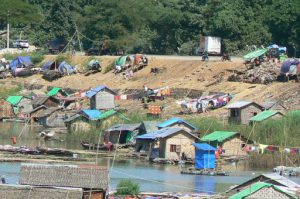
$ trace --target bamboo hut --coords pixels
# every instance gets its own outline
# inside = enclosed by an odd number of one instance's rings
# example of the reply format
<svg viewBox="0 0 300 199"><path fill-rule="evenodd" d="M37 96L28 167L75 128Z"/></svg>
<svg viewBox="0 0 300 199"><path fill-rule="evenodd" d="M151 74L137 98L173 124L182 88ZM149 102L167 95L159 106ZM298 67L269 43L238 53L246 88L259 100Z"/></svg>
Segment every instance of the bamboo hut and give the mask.
<svg viewBox="0 0 300 199"><path fill-rule="evenodd" d="M13 118L14 116L14 114L12 106L10 103L2 99L0 99L0 119Z"/></svg>
<svg viewBox="0 0 300 199"><path fill-rule="evenodd" d="M233 123L242 124L249 124L250 120L250 118L256 115L264 110L264 108L258 104L254 102L246 101L239 101L237 102L231 103L231 104L227 106L228 112L228 121Z"/></svg>
<svg viewBox="0 0 300 199"><path fill-rule="evenodd" d="M86 93L86 98L87 96L90 100L90 109L105 110L110 109L114 109L115 107L115 97L116 93L114 91L107 87L102 85L103 86L99 86L92 89Z"/></svg>

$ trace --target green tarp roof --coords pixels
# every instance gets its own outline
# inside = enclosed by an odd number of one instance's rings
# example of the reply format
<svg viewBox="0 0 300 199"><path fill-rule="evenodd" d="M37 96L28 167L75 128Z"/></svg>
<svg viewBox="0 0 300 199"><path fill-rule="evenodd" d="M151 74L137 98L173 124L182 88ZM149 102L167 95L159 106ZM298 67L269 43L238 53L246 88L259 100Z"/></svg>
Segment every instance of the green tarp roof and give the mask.
<svg viewBox="0 0 300 199"><path fill-rule="evenodd" d="M111 110L107 111L103 113L98 117L97 116L97 120L105 119L115 114L117 112L114 110Z"/></svg>
<svg viewBox="0 0 300 199"><path fill-rule="evenodd" d="M258 182L251 185L251 186L241 191L236 194L235 194L228 198L231 199L242 199L249 196L254 193L258 191L263 188L267 188L272 187L276 190L282 193L284 193L291 197L292 198L299 198L297 197L292 195L288 192L283 190L276 186L272 184L262 182Z"/></svg>
<svg viewBox="0 0 300 199"><path fill-rule="evenodd" d="M255 51L254 51L247 54L243 57L244 59L249 60L255 58L256 58L262 55L268 51L268 49L260 49Z"/></svg>
<svg viewBox="0 0 300 199"><path fill-rule="evenodd" d="M125 66L126 64L126 62L127 56L123 56L118 58L117 59L115 62L115 64L121 66Z"/></svg>
<svg viewBox="0 0 300 199"><path fill-rule="evenodd" d="M10 96L5 100L8 102L13 105L16 105L22 100L23 96Z"/></svg>
<svg viewBox="0 0 300 199"><path fill-rule="evenodd" d="M278 111L274 110L267 110L262 112L261 112L255 116L254 116L249 120L255 122L260 122L269 118L278 113L279 113Z"/></svg>
<svg viewBox="0 0 300 199"><path fill-rule="evenodd" d="M47 94L49 96L56 96L58 92L60 92L62 89L59 87L55 87L51 89ZM68 94L65 92L62 93L67 96Z"/></svg>
<svg viewBox="0 0 300 199"><path fill-rule="evenodd" d="M220 131L216 131L212 133L205 136L200 139L202 141L207 141L214 142L212 141L222 142L227 139L235 135L236 134L238 133L236 132Z"/></svg>

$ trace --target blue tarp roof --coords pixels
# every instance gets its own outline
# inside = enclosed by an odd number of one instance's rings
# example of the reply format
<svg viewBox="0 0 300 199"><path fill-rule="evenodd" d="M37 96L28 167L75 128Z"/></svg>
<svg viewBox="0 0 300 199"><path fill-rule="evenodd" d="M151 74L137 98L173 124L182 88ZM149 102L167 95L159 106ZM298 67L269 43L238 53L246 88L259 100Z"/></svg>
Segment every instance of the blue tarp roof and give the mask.
<svg viewBox="0 0 300 199"><path fill-rule="evenodd" d="M116 93L112 90L106 86L104 85L103 85L93 88L86 93L86 96L89 98L91 98L99 92L105 89L106 89L112 93L112 94L116 95Z"/></svg>
<svg viewBox="0 0 300 199"><path fill-rule="evenodd" d="M54 63L54 61L49 61L45 62L42 68L42 70L51 70L51 67Z"/></svg>
<svg viewBox="0 0 300 199"><path fill-rule="evenodd" d="M31 58L28 56L19 56L13 60L10 64L10 69L14 71L16 68L20 68L25 67L32 65Z"/></svg>
<svg viewBox="0 0 300 199"><path fill-rule="evenodd" d="M195 130L198 128L196 127L191 124L180 118L177 118L173 117L175 118L170 118L170 119L163 122L158 125L159 128L164 128L176 123L182 124L182 123L187 125L188 126L189 126Z"/></svg>
<svg viewBox="0 0 300 199"><path fill-rule="evenodd" d="M142 135L135 137L138 139L156 139L163 138L178 132L184 129L182 128L176 128L169 127L165 128L155 131L154 132Z"/></svg>
<svg viewBox="0 0 300 199"><path fill-rule="evenodd" d="M193 143L193 147L194 145L198 150L209 151L214 151L218 150L214 147L206 143Z"/></svg>
<svg viewBox="0 0 300 199"><path fill-rule="evenodd" d="M289 72L290 68L290 66L294 65L298 65L299 64L299 60L295 59L290 59L285 61L284 61L281 66L281 73L285 73Z"/></svg>
<svg viewBox="0 0 300 199"><path fill-rule="evenodd" d="M97 120L97 119L102 113L98 110L93 110L85 109L81 111L88 119L93 120Z"/></svg>

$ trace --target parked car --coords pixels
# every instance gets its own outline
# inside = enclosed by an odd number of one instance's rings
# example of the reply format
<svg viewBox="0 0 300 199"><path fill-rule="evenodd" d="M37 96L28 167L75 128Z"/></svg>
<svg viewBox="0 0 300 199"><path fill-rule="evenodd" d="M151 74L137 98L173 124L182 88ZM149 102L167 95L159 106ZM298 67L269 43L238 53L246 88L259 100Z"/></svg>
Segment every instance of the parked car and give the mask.
<svg viewBox="0 0 300 199"><path fill-rule="evenodd" d="M17 48L23 48L21 49L25 48L29 48L29 42L26 40L18 40L12 45Z"/></svg>

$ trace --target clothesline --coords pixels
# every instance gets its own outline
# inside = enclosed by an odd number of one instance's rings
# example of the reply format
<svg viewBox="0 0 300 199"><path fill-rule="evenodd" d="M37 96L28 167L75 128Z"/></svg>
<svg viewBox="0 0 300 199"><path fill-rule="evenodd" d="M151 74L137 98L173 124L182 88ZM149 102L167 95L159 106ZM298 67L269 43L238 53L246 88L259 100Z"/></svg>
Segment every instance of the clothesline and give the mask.
<svg viewBox="0 0 300 199"><path fill-rule="evenodd" d="M298 147L287 147L274 145L259 144L252 146L248 145L243 149L248 152L255 151L257 151L263 153L264 153L265 150L273 152L277 151L280 152L284 152L294 154L299 153L300 155L300 146Z"/></svg>

